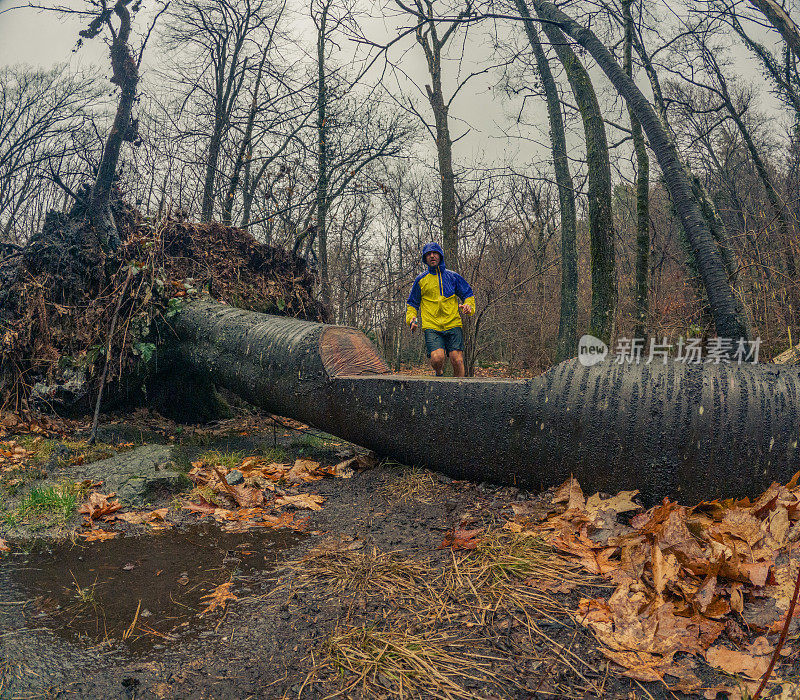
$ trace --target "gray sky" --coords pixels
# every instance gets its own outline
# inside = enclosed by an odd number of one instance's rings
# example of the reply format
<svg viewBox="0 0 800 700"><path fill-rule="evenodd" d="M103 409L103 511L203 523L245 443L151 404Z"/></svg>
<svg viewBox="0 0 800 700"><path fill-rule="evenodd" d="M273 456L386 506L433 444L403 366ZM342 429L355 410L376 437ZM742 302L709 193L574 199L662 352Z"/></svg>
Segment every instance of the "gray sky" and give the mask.
<svg viewBox="0 0 800 700"><path fill-rule="evenodd" d="M521 100L509 101L502 98L500 92L491 89L498 76L492 72L474 80L458 96L451 111L453 136L459 136L469 127L470 133L456 144L456 161L466 165L478 162L497 165L511 160L521 166L532 159L543 160L547 158L547 135L545 106L541 99L528 100L525 119L536 124L536 128L523 129L522 133L528 140L507 138L504 134L514 132L513 118L520 108ZM86 42L78 52L73 52L78 34L83 25L75 19L28 8L10 9L20 5L19 0L0 0L0 64L25 63L44 66L67 62L75 69L97 66L110 76L107 46L98 39ZM402 69L420 86L424 85L427 75L421 50L410 35L403 45L396 48L391 55L395 61L402 58ZM462 73L481 69L491 58L491 43L482 28L472 29L465 51ZM365 23L365 32L382 40L393 32L394 20L374 19ZM295 34L309 38L302 17L307 8L306 0L289 0L296 7L294 23ZM740 72L748 80L764 82L742 49L737 61ZM430 108L420 91L399 77L402 93L416 97L418 108L426 117ZM144 9L137 18L138 38L142 36L151 14ZM775 100L764 90L761 105L771 111L777 110ZM148 48L145 65L158 61L156 46L154 41ZM597 72L596 86L599 92L611 93L608 82ZM446 66L445 75L453 80L458 63L454 61ZM618 131L610 130L609 139L612 143L621 136ZM62 0L62 4L80 7L80 0ZM423 148L433 157L432 143L427 139ZM343 42L343 53L353 50ZM639 75L639 82L645 87L644 75ZM627 115L618 117L627 125ZM54 0L39 0L50 5ZM145 70L144 87L148 78Z"/></svg>
<svg viewBox="0 0 800 700"><path fill-rule="evenodd" d="M97 66L111 74L106 46L98 39L86 42L78 52L73 51L82 23L72 18L22 7L19 0L0 0L0 65L23 63L48 67L57 63L68 63L75 69ZM516 153L524 161L528 157L526 153L518 154L520 144L503 138L502 124L507 123L506 112L516 113L517 107L507 104L494 94L490 87L497 77L489 74L474 79L458 96L452 108L454 138L470 128L470 133L456 144L456 156L466 161L504 161L506 154ZM422 87L427 75L421 50L409 35L403 47L391 52L394 59L402 58L402 69ZM490 54L486 41L474 31L475 38L467 48L464 70L478 70L483 67L479 62ZM366 23L367 33L386 37L391 29L391 21L374 20ZM427 117L430 110L421 92L405 81L403 90L416 97L420 111ZM145 66L159 60L153 41L145 59ZM146 27L148 18L145 11L136 18L140 37ZM298 34L303 35L303 20L296 17L294 25ZM62 4L78 5L77 0L62 0ZM546 116L543 105L538 105L542 121ZM445 74L451 77L457 68L455 64ZM299 2L298 13L305 9L306 2ZM523 152L531 149L531 144L524 144ZM349 51L343 41L343 54ZM145 71L144 82L148 79Z"/></svg>
<svg viewBox="0 0 800 700"><path fill-rule="evenodd" d="M19 63L26 63L48 67L56 63L68 62L76 68L101 59L107 51L99 42L91 42L77 54L72 53L82 24L64 17L27 8L19 9L11 9L19 6L20 2L12 0L0 0L0 61L0 65ZM71 4L69 0L64 4Z"/></svg>

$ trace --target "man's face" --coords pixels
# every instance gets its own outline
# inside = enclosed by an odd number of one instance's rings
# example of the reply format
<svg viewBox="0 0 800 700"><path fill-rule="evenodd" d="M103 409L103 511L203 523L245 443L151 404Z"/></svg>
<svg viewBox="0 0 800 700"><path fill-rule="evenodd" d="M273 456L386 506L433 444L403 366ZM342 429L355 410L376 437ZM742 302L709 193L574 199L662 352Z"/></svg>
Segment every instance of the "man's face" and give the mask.
<svg viewBox="0 0 800 700"><path fill-rule="evenodd" d="M441 261L441 255L437 252L431 252L426 255L426 262L428 266L433 267L437 266Z"/></svg>

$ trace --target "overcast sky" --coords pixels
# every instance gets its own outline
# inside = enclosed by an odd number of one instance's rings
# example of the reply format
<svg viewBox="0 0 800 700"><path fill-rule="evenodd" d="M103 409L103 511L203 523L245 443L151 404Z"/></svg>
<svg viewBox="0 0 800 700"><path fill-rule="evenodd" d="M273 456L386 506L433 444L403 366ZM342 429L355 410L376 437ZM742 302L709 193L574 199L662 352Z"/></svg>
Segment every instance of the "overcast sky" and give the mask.
<svg viewBox="0 0 800 700"><path fill-rule="evenodd" d="M546 115L544 102L539 99L527 100L524 119L535 124L536 128L522 130L523 139L509 139L506 134L515 132L514 117L520 109L521 100L508 101L494 87L498 74L493 71L474 80L458 96L451 111L453 137L469 131L468 135L456 144L456 161L465 164L477 162L499 165L510 160L521 166L530 160L547 160ZM78 52L74 51L78 34L83 25L75 19L29 8L13 9L20 5L19 0L0 0L0 65L23 63L45 66L67 62L75 69L97 66L107 75L111 75L107 47L99 40L88 41ZM463 47L465 59L461 75L484 67L491 58L491 42L483 28L473 28ZM391 56L420 87L426 82L426 70L421 50L410 35L405 43L392 51ZM365 23L365 33L379 41L390 35L397 22L391 19L372 19ZM308 4L303 0L288 0L296 6L293 26L300 37L311 28L302 18ZM758 72L742 50L737 63L741 65L740 73L750 80L760 80ZM406 81L396 94L416 95L419 108L427 116L429 107L418 89ZM146 27L150 13L146 7L137 19L139 38ZM155 41L148 48L145 64L159 61ZM611 90L605 78L598 74L596 84L599 91L610 94ZM776 110L775 100L764 91L763 106L770 110ZM455 60L445 68L445 74L452 80L459 63ZM619 140L621 133L610 130L609 142ZM79 0L63 0L64 5L78 6ZM142 88L146 89L148 76L145 70ZM626 115L621 122L628 124ZM343 54L350 49L344 45ZM49 4L53 0L41 0Z"/></svg>
<svg viewBox="0 0 800 700"><path fill-rule="evenodd" d="M100 40L88 41L79 51L74 52L78 31L84 26L75 19L19 6L19 0L0 0L0 65L23 63L48 67L54 64L67 62L75 69L96 66L111 74L106 46ZM534 143L511 141L504 136L504 131L509 124L508 114L516 114L520 106L500 99L492 87L498 78L496 72L475 78L458 96L451 111L453 137L459 136L469 129L468 135L456 144L456 157L467 162L481 161L498 163L510 159L528 161L533 152L540 150ZM403 45L392 51L392 59L401 59L402 70L421 86L426 82L426 69L421 50L410 35ZM473 30L465 52L467 58L461 74L483 68L492 51L483 30ZM365 32L381 41L390 34L392 19L366 21ZM430 110L421 92L406 81L402 88L405 93L416 96L421 112L427 116ZM543 102L533 101L527 117L545 122L546 116ZM301 1L294 19L295 32L302 35L304 27L300 13L308 4ZM148 48L145 64L151 64L159 58L153 42ZM147 23L147 14L143 12L137 17L140 35ZM456 61L445 72L446 76L453 78L458 65ZM65 0L64 4L73 4L76 0ZM146 90L147 72L142 85ZM535 133L531 133L538 141L542 139ZM343 53L347 53L349 47L343 46Z"/></svg>

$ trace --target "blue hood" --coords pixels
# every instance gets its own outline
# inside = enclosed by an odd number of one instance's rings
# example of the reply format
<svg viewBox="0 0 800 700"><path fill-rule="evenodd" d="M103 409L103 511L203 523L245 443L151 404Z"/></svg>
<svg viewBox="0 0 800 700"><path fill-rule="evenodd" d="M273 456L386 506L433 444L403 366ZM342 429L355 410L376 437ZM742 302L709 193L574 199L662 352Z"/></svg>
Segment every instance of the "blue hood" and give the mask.
<svg viewBox="0 0 800 700"><path fill-rule="evenodd" d="M438 267L441 271L445 269L444 252L438 243L434 242L431 242L424 245L422 251L422 261L426 266L425 257L429 252L438 252L441 258L441 261ZM428 270L433 273L438 268L428 266Z"/></svg>

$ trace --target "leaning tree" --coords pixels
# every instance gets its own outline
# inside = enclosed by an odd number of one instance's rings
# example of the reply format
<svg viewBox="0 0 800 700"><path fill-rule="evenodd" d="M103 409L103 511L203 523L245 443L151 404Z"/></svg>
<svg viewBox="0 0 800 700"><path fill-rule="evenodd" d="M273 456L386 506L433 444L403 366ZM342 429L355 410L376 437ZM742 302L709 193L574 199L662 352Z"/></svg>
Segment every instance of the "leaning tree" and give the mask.
<svg viewBox="0 0 800 700"><path fill-rule="evenodd" d="M581 25L553 4L544 0L533 0L534 9L542 21L553 24L573 39L589 53L639 120L661 169L666 184L692 249L708 298L718 336L737 339L748 337L748 325L738 304L721 255L679 155L674 141L650 103L632 79L591 29Z"/></svg>

